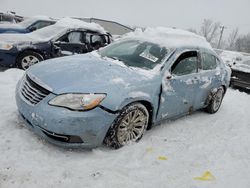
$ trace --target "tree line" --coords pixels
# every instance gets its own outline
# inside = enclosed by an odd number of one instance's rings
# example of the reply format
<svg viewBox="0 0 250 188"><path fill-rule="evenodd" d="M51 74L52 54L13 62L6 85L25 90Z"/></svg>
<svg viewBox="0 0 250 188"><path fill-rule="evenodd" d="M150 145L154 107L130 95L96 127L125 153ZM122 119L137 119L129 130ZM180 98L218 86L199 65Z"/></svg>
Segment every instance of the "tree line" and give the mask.
<svg viewBox="0 0 250 188"><path fill-rule="evenodd" d="M219 22L214 22L213 20L209 19L204 19L201 26L200 30L198 31L194 29L187 29L190 31L205 37L208 42L213 46L211 47L217 48L235 51L250 53L250 33L242 35L239 32L239 28L235 28L231 30L231 31L227 36L223 34L225 27Z"/></svg>

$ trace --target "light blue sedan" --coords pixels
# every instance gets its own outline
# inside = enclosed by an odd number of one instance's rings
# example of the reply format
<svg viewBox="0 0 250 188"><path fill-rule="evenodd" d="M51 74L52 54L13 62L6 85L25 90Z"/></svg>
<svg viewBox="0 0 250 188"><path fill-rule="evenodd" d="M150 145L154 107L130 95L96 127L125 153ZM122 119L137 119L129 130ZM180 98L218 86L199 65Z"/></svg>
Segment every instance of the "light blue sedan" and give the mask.
<svg viewBox="0 0 250 188"><path fill-rule="evenodd" d="M214 113L218 111L230 81L230 71L203 38L187 32L180 32L173 30L152 30L141 32L124 38L96 52L83 55L78 55L50 60L42 62L29 68L23 78L19 81L16 91L16 101L20 114L30 129L50 142L60 146L91 148L105 144L114 148L118 148L131 142L135 142L141 139L145 131L165 119L175 119L181 116L189 114L198 109L204 109L209 113Z"/></svg>

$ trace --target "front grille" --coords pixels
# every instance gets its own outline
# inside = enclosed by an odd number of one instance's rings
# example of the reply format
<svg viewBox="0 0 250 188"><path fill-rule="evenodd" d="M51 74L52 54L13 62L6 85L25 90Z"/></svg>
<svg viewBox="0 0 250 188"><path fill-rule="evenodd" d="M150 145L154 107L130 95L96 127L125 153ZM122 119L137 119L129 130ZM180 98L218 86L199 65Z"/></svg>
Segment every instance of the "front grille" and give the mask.
<svg viewBox="0 0 250 188"><path fill-rule="evenodd" d="M33 81L26 75L23 81L22 88L21 87L21 92L22 96L26 99L27 102L33 105L35 105L37 104L47 96L50 92L39 85Z"/></svg>

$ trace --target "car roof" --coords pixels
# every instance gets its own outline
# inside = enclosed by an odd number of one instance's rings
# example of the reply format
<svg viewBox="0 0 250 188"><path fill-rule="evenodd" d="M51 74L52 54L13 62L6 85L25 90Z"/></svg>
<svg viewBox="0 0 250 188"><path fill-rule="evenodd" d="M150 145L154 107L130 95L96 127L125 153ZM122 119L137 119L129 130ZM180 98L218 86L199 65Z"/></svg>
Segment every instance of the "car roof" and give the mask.
<svg viewBox="0 0 250 188"><path fill-rule="evenodd" d="M47 16L34 16L30 17L26 17L26 19L38 20L49 21L57 21L57 19Z"/></svg>
<svg viewBox="0 0 250 188"><path fill-rule="evenodd" d="M72 18L63 18L59 20L53 25L56 26L65 27L67 29L80 29L92 31L101 33L102 34L107 34L107 31L102 27L98 24L94 23L88 23L81 20L76 19Z"/></svg>
<svg viewBox="0 0 250 188"><path fill-rule="evenodd" d="M194 33L179 29L171 28L159 27L155 27L157 28L147 28L143 31L141 30L137 30L126 35L122 38L132 38L145 41L156 43L167 48L180 48L184 47L195 48L201 48L208 49L213 51L211 45L207 42L205 38Z"/></svg>

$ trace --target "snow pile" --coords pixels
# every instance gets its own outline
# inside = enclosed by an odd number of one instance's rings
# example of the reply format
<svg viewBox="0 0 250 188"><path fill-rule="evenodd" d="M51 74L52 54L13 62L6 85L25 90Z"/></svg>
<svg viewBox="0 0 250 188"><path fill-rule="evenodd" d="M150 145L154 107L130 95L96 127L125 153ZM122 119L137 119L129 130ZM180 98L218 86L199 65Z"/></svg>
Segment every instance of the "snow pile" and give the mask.
<svg viewBox="0 0 250 188"><path fill-rule="evenodd" d="M107 34L106 33L105 29L98 24L94 23L88 23L81 20L76 19L67 17L65 18L63 18L57 21L55 25L60 26L62 26L66 28L66 27L69 28L80 28L93 31L99 32L103 34Z"/></svg>
<svg viewBox="0 0 250 188"><path fill-rule="evenodd" d="M42 140L27 129L22 122L18 120L18 112L15 104L14 91L17 80L23 75L23 71L14 69L0 73L0 137L0 188L14 188L23 187L28 188L39 187L43 188L50 187L76 187L101 188L106 187L115 188L119 187L126 188L150 188L154 187L161 188L171 187L184 188L212 187L217 188L248 188L250 184L249 176L250 172L250 128L249 124L250 120L250 95L229 89L218 113L210 115L201 111L175 121L165 122L160 126L154 128L146 133L140 142L122 148L118 150L112 150L102 147L91 151L77 150L67 150L56 147ZM207 179L211 181L203 181Z"/></svg>
<svg viewBox="0 0 250 188"><path fill-rule="evenodd" d="M168 48L173 48L185 46L202 47L212 49L211 45L208 43L204 37L194 34L194 33L179 29L168 28L162 27L158 27L154 28L146 28L145 31L138 29L134 32L129 33L124 36L123 39L126 38L134 38L149 41L153 43L156 43L162 46L164 46Z"/></svg>

